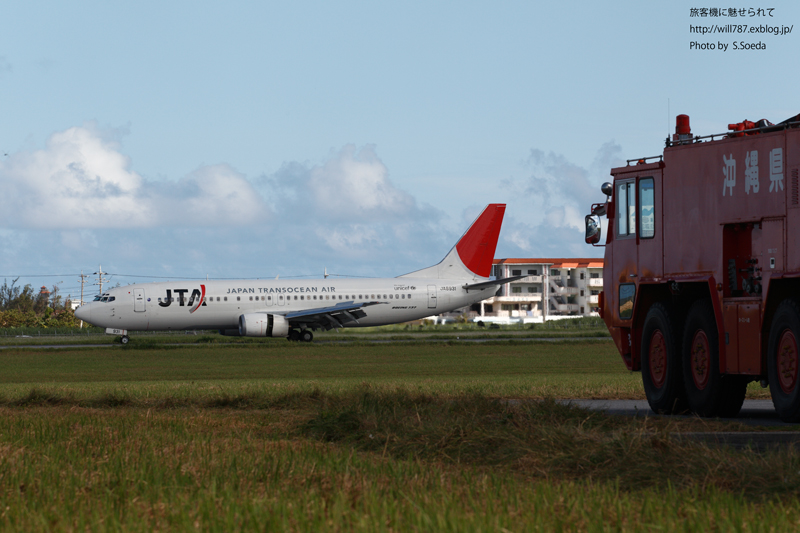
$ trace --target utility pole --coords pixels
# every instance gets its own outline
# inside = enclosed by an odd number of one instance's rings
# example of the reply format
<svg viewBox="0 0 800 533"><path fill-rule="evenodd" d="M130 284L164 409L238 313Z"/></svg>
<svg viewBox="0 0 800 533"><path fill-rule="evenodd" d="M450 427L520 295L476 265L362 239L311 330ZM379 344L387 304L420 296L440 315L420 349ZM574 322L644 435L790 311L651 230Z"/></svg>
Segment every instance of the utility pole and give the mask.
<svg viewBox="0 0 800 533"><path fill-rule="evenodd" d="M82 269L81 272L80 277L81 289L79 306L84 304L84 284L86 283L85 279L88 278L88 275L84 275ZM81 319L79 327L82 328L83 322Z"/></svg>
<svg viewBox="0 0 800 533"><path fill-rule="evenodd" d="M102 292L103 283L107 283L109 280L103 277L104 272L102 271L102 267L100 264L99 269L99 271L94 273L93 274L98 276L97 281L94 285L99 285L99 294L101 294L102 296L103 290Z"/></svg>

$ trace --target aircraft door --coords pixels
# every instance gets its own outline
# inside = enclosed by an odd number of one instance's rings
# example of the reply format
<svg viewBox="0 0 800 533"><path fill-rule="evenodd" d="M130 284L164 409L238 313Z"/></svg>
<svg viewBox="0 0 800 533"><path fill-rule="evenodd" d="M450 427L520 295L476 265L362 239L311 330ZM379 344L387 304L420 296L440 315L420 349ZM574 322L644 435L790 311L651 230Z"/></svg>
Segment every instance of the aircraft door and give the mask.
<svg viewBox="0 0 800 533"><path fill-rule="evenodd" d="M144 293L144 289L140 288L134 288L134 312L143 312L146 310Z"/></svg>
<svg viewBox="0 0 800 533"><path fill-rule="evenodd" d="M436 285L428 285L428 309L435 309L437 306L437 300Z"/></svg>

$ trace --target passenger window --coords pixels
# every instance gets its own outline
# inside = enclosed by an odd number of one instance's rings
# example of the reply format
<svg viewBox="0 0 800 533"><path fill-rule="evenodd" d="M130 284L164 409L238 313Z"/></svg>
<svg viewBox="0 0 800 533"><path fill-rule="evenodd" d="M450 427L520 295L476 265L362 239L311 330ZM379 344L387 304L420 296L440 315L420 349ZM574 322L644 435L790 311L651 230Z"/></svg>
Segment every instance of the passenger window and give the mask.
<svg viewBox="0 0 800 533"><path fill-rule="evenodd" d="M227 301L228 300L227 297L224 297L224 301Z"/></svg>
<svg viewBox="0 0 800 533"><path fill-rule="evenodd" d="M250 301L253 301L253 297L251 295L249 298Z"/></svg>
<svg viewBox="0 0 800 533"><path fill-rule="evenodd" d="M241 301L241 299L238 295L237 297L237 301Z"/></svg>
<svg viewBox="0 0 800 533"><path fill-rule="evenodd" d="M653 178L646 178L639 181L640 215L640 238L648 239L653 238L655 233L654 190L654 182Z"/></svg>

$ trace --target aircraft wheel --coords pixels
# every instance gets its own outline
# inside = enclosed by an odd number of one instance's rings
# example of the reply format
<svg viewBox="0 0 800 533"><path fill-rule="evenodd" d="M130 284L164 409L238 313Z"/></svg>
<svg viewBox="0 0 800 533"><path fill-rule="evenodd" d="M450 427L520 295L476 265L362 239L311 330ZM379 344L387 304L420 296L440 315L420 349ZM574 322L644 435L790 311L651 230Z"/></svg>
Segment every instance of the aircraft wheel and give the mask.
<svg viewBox="0 0 800 533"><path fill-rule="evenodd" d="M713 308L710 300L702 299L693 304L687 317L683 338L683 371L688 403L692 411L701 417L735 416L741 407L740 396L742 402L745 388L735 385L743 380L740 376L724 376L720 373L719 362L719 338Z"/></svg>
<svg viewBox="0 0 800 533"><path fill-rule="evenodd" d="M120 340L120 342L124 345L128 343L130 339L129 338L127 335L123 335Z"/></svg>
<svg viewBox="0 0 800 533"><path fill-rule="evenodd" d="M773 319L769 334L767 358L767 362L770 390L775 408L781 420L788 422L800 422L800 389L798 375L798 369L800 361L800 353L798 349L798 337L800 337L800 307L795 300L789 299L779 304Z"/></svg>
<svg viewBox="0 0 800 533"><path fill-rule="evenodd" d="M290 341L299 341L300 339L300 333L297 329L291 329L287 338Z"/></svg>
<svg viewBox="0 0 800 533"><path fill-rule="evenodd" d="M310 329L306 329L301 331L300 336L302 341L305 342L311 342L313 339L313 333Z"/></svg>
<svg viewBox="0 0 800 533"><path fill-rule="evenodd" d="M674 316L664 304L656 303L650 309L646 317L643 330L641 353L642 364L641 369L643 384L649 405L654 412L664 414L680 413L686 409L686 402L680 363L680 349L679 338L674 321Z"/></svg>

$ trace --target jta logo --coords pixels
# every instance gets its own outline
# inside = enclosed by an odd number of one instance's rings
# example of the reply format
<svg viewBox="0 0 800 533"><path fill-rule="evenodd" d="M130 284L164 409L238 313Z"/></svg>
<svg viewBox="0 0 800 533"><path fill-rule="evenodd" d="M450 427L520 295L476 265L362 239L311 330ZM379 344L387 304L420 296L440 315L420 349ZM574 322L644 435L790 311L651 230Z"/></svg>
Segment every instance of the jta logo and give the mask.
<svg viewBox="0 0 800 533"><path fill-rule="evenodd" d="M205 297L205 286L201 284L200 289L192 289L192 290L187 303L185 299L185 294L189 292L189 289L166 289L166 297L163 301L159 301L158 305L162 307L169 307L173 301L177 301L180 306L194 306L190 312L192 313L198 309L201 305L206 306ZM173 290L178 295L173 298L172 294ZM195 306L195 301L197 302Z"/></svg>

